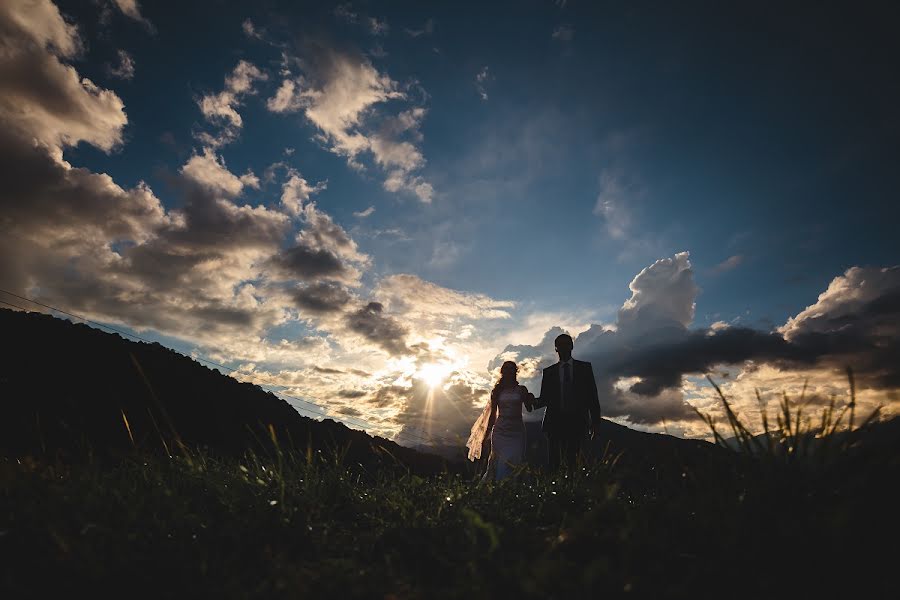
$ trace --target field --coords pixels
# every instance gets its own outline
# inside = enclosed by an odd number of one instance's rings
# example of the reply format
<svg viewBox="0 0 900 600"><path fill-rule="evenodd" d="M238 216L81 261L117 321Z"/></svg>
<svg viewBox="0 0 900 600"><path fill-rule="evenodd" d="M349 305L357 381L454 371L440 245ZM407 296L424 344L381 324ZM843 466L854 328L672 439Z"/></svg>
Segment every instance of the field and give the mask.
<svg viewBox="0 0 900 600"><path fill-rule="evenodd" d="M878 424L881 433L843 439L827 458L817 451L791 461L730 451L726 460L664 473L632 473L611 455L561 479L526 469L515 478L495 485L477 485L472 472L461 470L422 478L389 461L376 470L342 460L340 453L277 449L265 457L248 453L243 459L220 459L184 448L169 458L138 454L63 463L35 458L5 458L0 465L0 589L4 598L45 597L89 593L127 598L192 597L249 598L333 597L390 598L673 596L784 596L817 592L873 593L895 589L885 574L894 552L881 548L892 536L896 507L896 422Z"/></svg>

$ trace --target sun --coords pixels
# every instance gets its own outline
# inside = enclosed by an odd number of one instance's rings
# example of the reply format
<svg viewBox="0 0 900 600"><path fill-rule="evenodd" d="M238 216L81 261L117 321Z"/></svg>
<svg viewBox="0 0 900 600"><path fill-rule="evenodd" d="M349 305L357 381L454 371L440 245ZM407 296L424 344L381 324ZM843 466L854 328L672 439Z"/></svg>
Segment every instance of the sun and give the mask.
<svg viewBox="0 0 900 600"><path fill-rule="evenodd" d="M442 384L454 369L454 365L450 363L428 363L421 366L417 371L415 377L425 382L431 388L435 388Z"/></svg>

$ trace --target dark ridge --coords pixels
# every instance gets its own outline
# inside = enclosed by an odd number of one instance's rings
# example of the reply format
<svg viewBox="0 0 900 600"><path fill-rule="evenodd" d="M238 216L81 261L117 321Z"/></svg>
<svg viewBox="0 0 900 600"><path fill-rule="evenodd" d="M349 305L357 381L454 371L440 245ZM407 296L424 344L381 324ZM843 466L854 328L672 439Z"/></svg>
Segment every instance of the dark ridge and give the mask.
<svg viewBox="0 0 900 600"><path fill-rule="evenodd" d="M344 453L344 461L365 466L398 463L416 472L429 473L445 469L444 460L350 428L331 420L319 421L302 416L284 400L252 384L239 382L157 343L136 342L84 325L42 314L0 309L0 411L0 450L8 455L74 458L87 455L106 456L133 450L156 453L177 452L179 441L189 448L200 448L215 456L235 456L250 450L271 455L274 450L269 431L270 424L281 447L327 455L337 451ZM126 417L133 441L124 422Z"/></svg>

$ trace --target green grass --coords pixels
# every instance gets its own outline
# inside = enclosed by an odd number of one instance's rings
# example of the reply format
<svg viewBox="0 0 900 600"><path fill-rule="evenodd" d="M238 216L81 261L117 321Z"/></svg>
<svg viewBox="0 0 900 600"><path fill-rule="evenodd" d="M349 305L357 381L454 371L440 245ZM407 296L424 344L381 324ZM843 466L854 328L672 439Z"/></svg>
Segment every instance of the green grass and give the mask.
<svg viewBox="0 0 900 600"><path fill-rule="evenodd" d="M859 443L829 463L764 461L741 452L716 465L684 465L681 472L655 478L606 463L588 465L571 476L558 478L525 469L515 479L481 487L470 476L450 473L422 478L393 465L372 472L327 453L276 451L272 456L219 459L183 449L171 458L134 455L111 461L88 460L66 464L31 458L0 458L0 596L5 598L94 595L127 598L164 597L271 598L320 597L363 598L557 598L622 596L786 595L788 591L889 590L883 574L890 556L877 550L894 521L897 456Z"/></svg>

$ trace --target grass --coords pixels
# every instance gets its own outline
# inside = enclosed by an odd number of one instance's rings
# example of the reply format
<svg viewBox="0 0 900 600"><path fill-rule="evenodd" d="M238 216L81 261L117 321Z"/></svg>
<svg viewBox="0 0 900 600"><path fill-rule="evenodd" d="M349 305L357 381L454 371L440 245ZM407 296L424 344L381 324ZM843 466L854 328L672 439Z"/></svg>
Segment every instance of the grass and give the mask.
<svg viewBox="0 0 900 600"><path fill-rule="evenodd" d="M524 468L515 479L484 486L475 485L473 474L448 473L421 478L398 466L369 470L346 462L339 452L276 449L270 456L248 454L241 459L220 459L183 447L171 457L134 454L111 461L88 460L66 464L27 457L0 459L0 597L13 598L90 594L128 598L191 597L246 598L340 597L345 598L569 598L606 596L769 595L891 589L883 574L890 556L877 550L893 520L897 456L861 445L809 470L800 459L762 461L753 441L745 440L750 449L717 466L684 465L679 477L661 477L658 489L630 485L639 478L610 461L587 465L567 477L557 477ZM782 418L777 439L800 439L794 414Z"/></svg>

